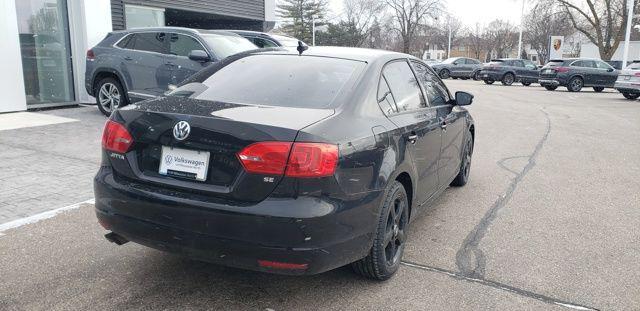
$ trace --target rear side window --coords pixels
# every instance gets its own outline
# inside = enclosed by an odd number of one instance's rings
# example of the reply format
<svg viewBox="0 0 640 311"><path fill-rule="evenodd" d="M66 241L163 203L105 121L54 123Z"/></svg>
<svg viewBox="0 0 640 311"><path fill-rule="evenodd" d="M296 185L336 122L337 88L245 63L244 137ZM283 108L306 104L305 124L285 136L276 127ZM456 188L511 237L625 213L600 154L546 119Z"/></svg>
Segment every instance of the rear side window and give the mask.
<svg viewBox="0 0 640 311"><path fill-rule="evenodd" d="M166 35L165 33L151 32L145 33L136 33L133 41L133 47L135 50L142 51L153 52L157 53L166 54L168 50L165 45L165 39Z"/></svg>
<svg viewBox="0 0 640 311"><path fill-rule="evenodd" d="M393 99L393 95L384 76L381 76L379 83L377 95L379 105L386 115L390 115L398 111L395 104L395 100Z"/></svg>
<svg viewBox="0 0 640 311"><path fill-rule="evenodd" d="M448 92L446 88L442 83L430 69L425 65L421 63L415 61L411 61L419 80L423 86L428 100L429 105L433 107L438 106L446 105L449 100Z"/></svg>
<svg viewBox="0 0 640 311"><path fill-rule="evenodd" d="M613 67L606 63L601 61L595 61L596 67L600 69L605 69L607 70L613 68Z"/></svg>
<svg viewBox="0 0 640 311"><path fill-rule="evenodd" d="M273 42L273 41L261 38L260 38L254 37L256 38L252 38L253 43L258 47L261 48L265 48L278 47L278 45Z"/></svg>
<svg viewBox="0 0 640 311"><path fill-rule="evenodd" d="M194 38L186 35L180 34L172 33L168 35L170 36L169 45L169 53L173 55L188 57L191 51L195 50L199 50L206 51L202 45Z"/></svg>
<svg viewBox="0 0 640 311"><path fill-rule="evenodd" d="M471 59L467 59L466 62L467 64L471 64L474 65L479 64L479 61Z"/></svg>
<svg viewBox="0 0 640 311"><path fill-rule="evenodd" d="M135 35L136 34L128 34L117 43L116 46L120 48L127 49L133 49L133 44L134 40L133 39Z"/></svg>
<svg viewBox="0 0 640 311"><path fill-rule="evenodd" d="M512 60L514 61L510 61L512 62L512 66L519 67L524 67L524 62L521 60Z"/></svg>
<svg viewBox="0 0 640 311"><path fill-rule="evenodd" d="M357 61L323 57L283 55L251 55L235 61L217 71L202 83L208 88L194 98L205 100L244 104L308 108L326 108L331 107L337 96L355 77L364 67L366 63Z"/></svg>
<svg viewBox="0 0 640 311"><path fill-rule="evenodd" d="M395 61L386 65L383 70L383 74L386 79L393 94L399 112L415 110L426 107L427 105L417 80L407 62L403 60L404 61Z"/></svg>
<svg viewBox="0 0 640 311"><path fill-rule="evenodd" d="M578 60L571 64L572 67L582 67L591 68L595 68L595 65L593 61L587 60Z"/></svg>

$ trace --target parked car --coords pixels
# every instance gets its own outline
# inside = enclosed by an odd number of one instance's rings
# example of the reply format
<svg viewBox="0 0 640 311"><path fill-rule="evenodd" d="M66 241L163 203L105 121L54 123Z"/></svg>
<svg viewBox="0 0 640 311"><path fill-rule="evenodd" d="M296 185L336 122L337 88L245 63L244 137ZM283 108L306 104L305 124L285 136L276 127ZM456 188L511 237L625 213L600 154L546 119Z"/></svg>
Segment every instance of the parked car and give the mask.
<svg viewBox="0 0 640 311"><path fill-rule="evenodd" d="M616 61L610 60L612 61L605 61L607 64L611 65L614 69L618 70L622 70L625 66L623 66L623 62L621 61ZM627 62L627 66L630 64L631 64L631 62Z"/></svg>
<svg viewBox="0 0 640 311"><path fill-rule="evenodd" d="M515 82L520 82L522 85L527 86L538 82L539 69L532 61L523 59L502 58L504 59L494 59L484 66L483 67L479 75L482 80L487 84L492 84L496 81L500 81L504 85L510 86Z"/></svg>
<svg viewBox="0 0 640 311"><path fill-rule="evenodd" d="M456 78L467 79L472 78L477 79L477 73L481 70L482 65L479 61L474 59L461 57L456 57L454 58L449 58L445 60L440 63L431 65L432 68L439 74L440 78L445 79L451 78L458 79Z"/></svg>
<svg viewBox="0 0 640 311"><path fill-rule="evenodd" d="M238 30L227 30L237 34L247 39L260 48L266 48L281 47L295 50L298 46L298 42L301 41L295 38L287 36L254 31ZM304 46L308 46L306 43L302 42Z"/></svg>
<svg viewBox="0 0 640 311"><path fill-rule="evenodd" d="M551 60L545 65L540 72L540 84L548 90L555 90L559 86L565 86L571 92L578 92L584 87L593 87L594 91L601 92L606 88L613 88L618 76L618 72L610 65L600 60L581 58L569 58L571 59Z"/></svg>
<svg viewBox="0 0 640 311"><path fill-rule="evenodd" d="M310 49L299 56L297 52L256 50L232 56L198 73L166 96L117 109L106 124L103 136L103 162L94 180L97 216L100 224L109 231L106 238L119 245L129 241L215 263L259 271L296 275L320 273L351 263L357 272L367 277L380 280L388 279L397 271L405 248L409 223L450 185L463 187L468 181L475 134L474 121L464 106L471 104L473 96L462 91L451 96L446 86L425 63L409 55L386 51L349 48L320 47ZM264 81L279 81L275 88Z"/></svg>
<svg viewBox="0 0 640 311"><path fill-rule="evenodd" d="M640 97L640 61L635 61L621 71L614 86L615 89L622 93L623 96L628 99L636 99Z"/></svg>
<svg viewBox="0 0 640 311"><path fill-rule="evenodd" d="M175 85L211 64L236 53L258 48L255 45L234 33L223 31L200 30L172 27L160 27L158 28L143 28L109 33L99 44L88 51L86 58L86 68L85 87L89 95L96 97L96 102L101 112L108 116L116 108L134 102L159 96L168 90L169 85Z"/></svg>

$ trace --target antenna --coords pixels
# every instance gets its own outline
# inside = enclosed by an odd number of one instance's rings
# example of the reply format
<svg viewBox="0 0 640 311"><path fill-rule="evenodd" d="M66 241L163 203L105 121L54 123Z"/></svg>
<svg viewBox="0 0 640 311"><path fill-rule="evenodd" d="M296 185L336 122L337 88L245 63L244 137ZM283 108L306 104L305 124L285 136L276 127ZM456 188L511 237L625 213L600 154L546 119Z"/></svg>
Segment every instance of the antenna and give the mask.
<svg viewBox="0 0 640 311"><path fill-rule="evenodd" d="M297 50L299 53L299 55L303 55L301 54L308 49L308 46L304 45L302 41L298 41L298 45Z"/></svg>

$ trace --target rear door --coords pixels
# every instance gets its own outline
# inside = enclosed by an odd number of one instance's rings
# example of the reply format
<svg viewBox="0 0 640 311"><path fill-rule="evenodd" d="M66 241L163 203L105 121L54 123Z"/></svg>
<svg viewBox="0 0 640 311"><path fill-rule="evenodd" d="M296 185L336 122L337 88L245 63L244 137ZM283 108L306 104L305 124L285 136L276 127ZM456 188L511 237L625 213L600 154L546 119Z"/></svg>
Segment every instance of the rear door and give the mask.
<svg viewBox="0 0 640 311"><path fill-rule="evenodd" d="M528 60L524 60L525 71L526 73L526 77L529 82L537 82L539 74L539 71L537 67L532 61Z"/></svg>
<svg viewBox="0 0 640 311"><path fill-rule="evenodd" d="M205 62L199 62L189 59L190 51L199 50L203 51L210 55L211 60L213 58L211 55L199 40L192 36L184 34L174 33L168 33L169 49L169 54L167 57L166 65L171 71L171 79L170 83L174 85L178 85L187 78L211 64L211 61Z"/></svg>
<svg viewBox="0 0 640 311"><path fill-rule="evenodd" d="M617 78L618 73L613 67L606 63L602 61L594 61L596 65L598 79L598 84L604 86L613 87Z"/></svg>
<svg viewBox="0 0 640 311"><path fill-rule="evenodd" d="M597 81L597 73L595 69L595 63L590 60L578 60L570 64L575 74L582 76L584 81L584 85L587 86L598 84Z"/></svg>
<svg viewBox="0 0 640 311"><path fill-rule="evenodd" d="M518 80L522 81L524 77L525 80L528 72L524 65L524 62L521 60L513 60L509 62L512 64L513 71L516 73L516 78L517 82Z"/></svg>
<svg viewBox="0 0 640 311"><path fill-rule="evenodd" d="M134 34L133 38L129 41L127 45L130 49L125 56L123 65L128 73L130 78L131 83L129 92L131 97L140 99L151 98L161 95L167 88L171 78L171 70L166 65L166 54L168 51L165 40L166 34L163 32L142 32Z"/></svg>
<svg viewBox="0 0 640 311"><path fill-rule="evenodd" d="M455 72L455 76L462 77L460 76L465 76L468 74L470 65L467 64L465 58L460 58L454 62L454 64L452 72Z"/></svg>
<svg viewBox="0 0 640 311"><path fill-rule="evenodd" d="M420 204L430 198L438 189L439 182L437 172L438 161L440 153L440 131L436 112L429 108L417 78L405 58L388 63L383 70L383 81L387 81L397 111L388 118L397 125L401 134L400 149L404 143L404 149L410 154L417 178L416 190L416 201Z"/></svg>

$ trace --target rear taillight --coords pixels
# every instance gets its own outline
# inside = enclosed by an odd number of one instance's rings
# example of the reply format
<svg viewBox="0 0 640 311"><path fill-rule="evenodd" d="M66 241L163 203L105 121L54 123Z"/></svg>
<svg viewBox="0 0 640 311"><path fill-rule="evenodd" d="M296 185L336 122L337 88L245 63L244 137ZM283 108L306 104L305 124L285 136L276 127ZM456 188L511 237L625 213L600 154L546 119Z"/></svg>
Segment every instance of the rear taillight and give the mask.
<svg viewBox="0 0 640 311"><path fill-rule="evenodd" d="M635 73L634 76L639 77L640 77L640 73Z"/></svg>
<svg viewBox="0 0 640 311"><path fill-rule="evenodd" d="M556 67L555 70L557 73L565 73L569 71L571 69L568 67Z"/></svg>
<svg viewBox="0 0 640 311"><path fill-rule="evenodd" d="M336 145L317 143L294 143L290 154L286 172L286 176L293 177L301 177L305 178L312 177L324 177L333 175L338 161L338 149Z"/></svg>
<svg viewBox="0 0 640 311"><path fill-rule="evenodd" d="M91 49L89 49L86 54L87 61L88 60L93 60L95 59L95 55L93 50Z"/></svg>
<svg viewBox="0 0 640 311"><path fill-rule="evenodd" d="M246 171L250 173L270 175L285 175L291 177L305 178L324 177L333 175L338 161L338 148L336 145L320 143L284 142L260 142L249 145L237 154L238 157Z"/></svg>
<svg viewBox="0 0 640 311"><path fill-rule="evenodd" d="M106 124L103 132L102 141L102 147L107 150L119 153L126 153L134 142L132 137L125 127L121 124L111 120L108 120Z"/></svg>

